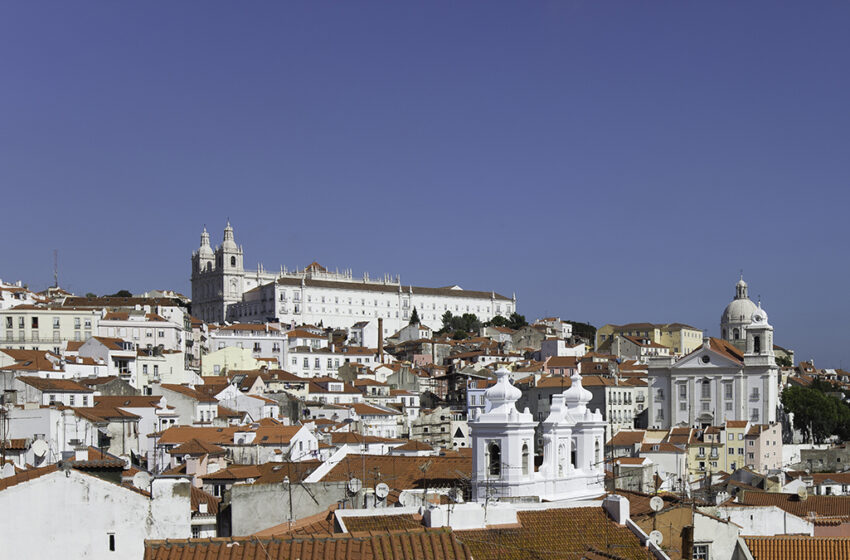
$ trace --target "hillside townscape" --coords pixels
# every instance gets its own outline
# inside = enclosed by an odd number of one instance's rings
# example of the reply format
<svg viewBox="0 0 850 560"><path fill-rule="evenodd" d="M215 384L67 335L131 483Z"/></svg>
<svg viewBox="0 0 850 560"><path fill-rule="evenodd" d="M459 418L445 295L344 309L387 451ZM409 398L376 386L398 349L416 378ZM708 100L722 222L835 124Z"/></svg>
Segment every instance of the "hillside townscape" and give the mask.
<svg viewBox="0 0 850 560"><path fill-rule="evenodd" d="M683 322L590 325L555 316L526 320L519 297L486 290L404 285L395 277L358 276L314 262L300 269L246 270L230 223L215 248L205 228L191 257L191 298L167 289L138 294L74 295L55 285L36 293L20 281L0 283L0 376L2 380L0 510L11 513L0 527L5 551L31 547L33 521L61 514L63 528L38 537L39 558L61 554L95 558L432 558L773 558L774 552L850 535L850 451L842 444L850 433L850 372L795 359L793 344L773 329L766 309L751 300L746 280L733 282L714 337Z"/></svg>

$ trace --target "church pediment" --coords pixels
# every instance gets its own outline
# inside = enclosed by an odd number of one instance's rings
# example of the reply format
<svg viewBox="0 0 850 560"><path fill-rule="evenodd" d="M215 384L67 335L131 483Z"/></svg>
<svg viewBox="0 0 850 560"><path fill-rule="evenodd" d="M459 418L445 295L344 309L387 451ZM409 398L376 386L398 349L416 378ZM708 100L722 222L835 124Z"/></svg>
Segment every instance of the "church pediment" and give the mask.
<svg viewBox="0 0 850 560"><path fill-rule="evenodd" d="M742 364L721 353L709 348L703 347L684 357L673 365L671 369L704 369L709 370L721 368L740 368Z"/></svg>

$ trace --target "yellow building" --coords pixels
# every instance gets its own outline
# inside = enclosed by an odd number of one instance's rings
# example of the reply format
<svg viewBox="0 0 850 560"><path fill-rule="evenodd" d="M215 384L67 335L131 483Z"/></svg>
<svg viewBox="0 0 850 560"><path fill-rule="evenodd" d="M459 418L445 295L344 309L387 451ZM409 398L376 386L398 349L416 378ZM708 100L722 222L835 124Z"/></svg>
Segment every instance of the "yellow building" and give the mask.
<svg viewBox="0 0 850 560"><path fill-rule="evenodd" d="M226 347L202 356L201 363L201 376L224 375L231 370L257 370L265 363L255 359L252 355L252 350L247 348L230 347Z"/></svg>
<svg viewBox="0 0 850 560"><path fill-rule="evenodd" d="M596 352L609 352L614 333L615 334L638 337L648 339L652 342L669 348L672 354L681 356L689 353L703 344L703 332L695 327L680 323L657 324L647 323L631 323L623 325L607 324L598 329L596 335Z"/></svg>

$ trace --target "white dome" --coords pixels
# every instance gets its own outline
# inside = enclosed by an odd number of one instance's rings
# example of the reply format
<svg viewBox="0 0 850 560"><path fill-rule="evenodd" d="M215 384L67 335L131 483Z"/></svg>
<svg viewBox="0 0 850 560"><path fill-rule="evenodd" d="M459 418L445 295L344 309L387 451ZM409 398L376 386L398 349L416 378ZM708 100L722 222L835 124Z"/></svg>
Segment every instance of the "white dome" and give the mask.
<svg viewBox="0 0 850 560"><path fill-rule="evenodd" d="M748 299L736 299L728 304L722 315L721 320L721 325L736 323L749 323L754 313L759 309L757 305Z"/></svg>

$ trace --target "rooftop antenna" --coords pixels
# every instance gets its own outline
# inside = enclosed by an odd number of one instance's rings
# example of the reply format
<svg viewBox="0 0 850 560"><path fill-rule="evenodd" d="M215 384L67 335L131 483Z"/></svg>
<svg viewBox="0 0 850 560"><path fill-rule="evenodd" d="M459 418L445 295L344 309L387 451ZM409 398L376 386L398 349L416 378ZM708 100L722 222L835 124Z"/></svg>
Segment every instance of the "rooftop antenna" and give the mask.
<svg viewBox="0 0 850 560"><path fill-rule="evenodd" d="M54 287L58 289L58 250L54 248L53 254L54 252Z"/></svg>

